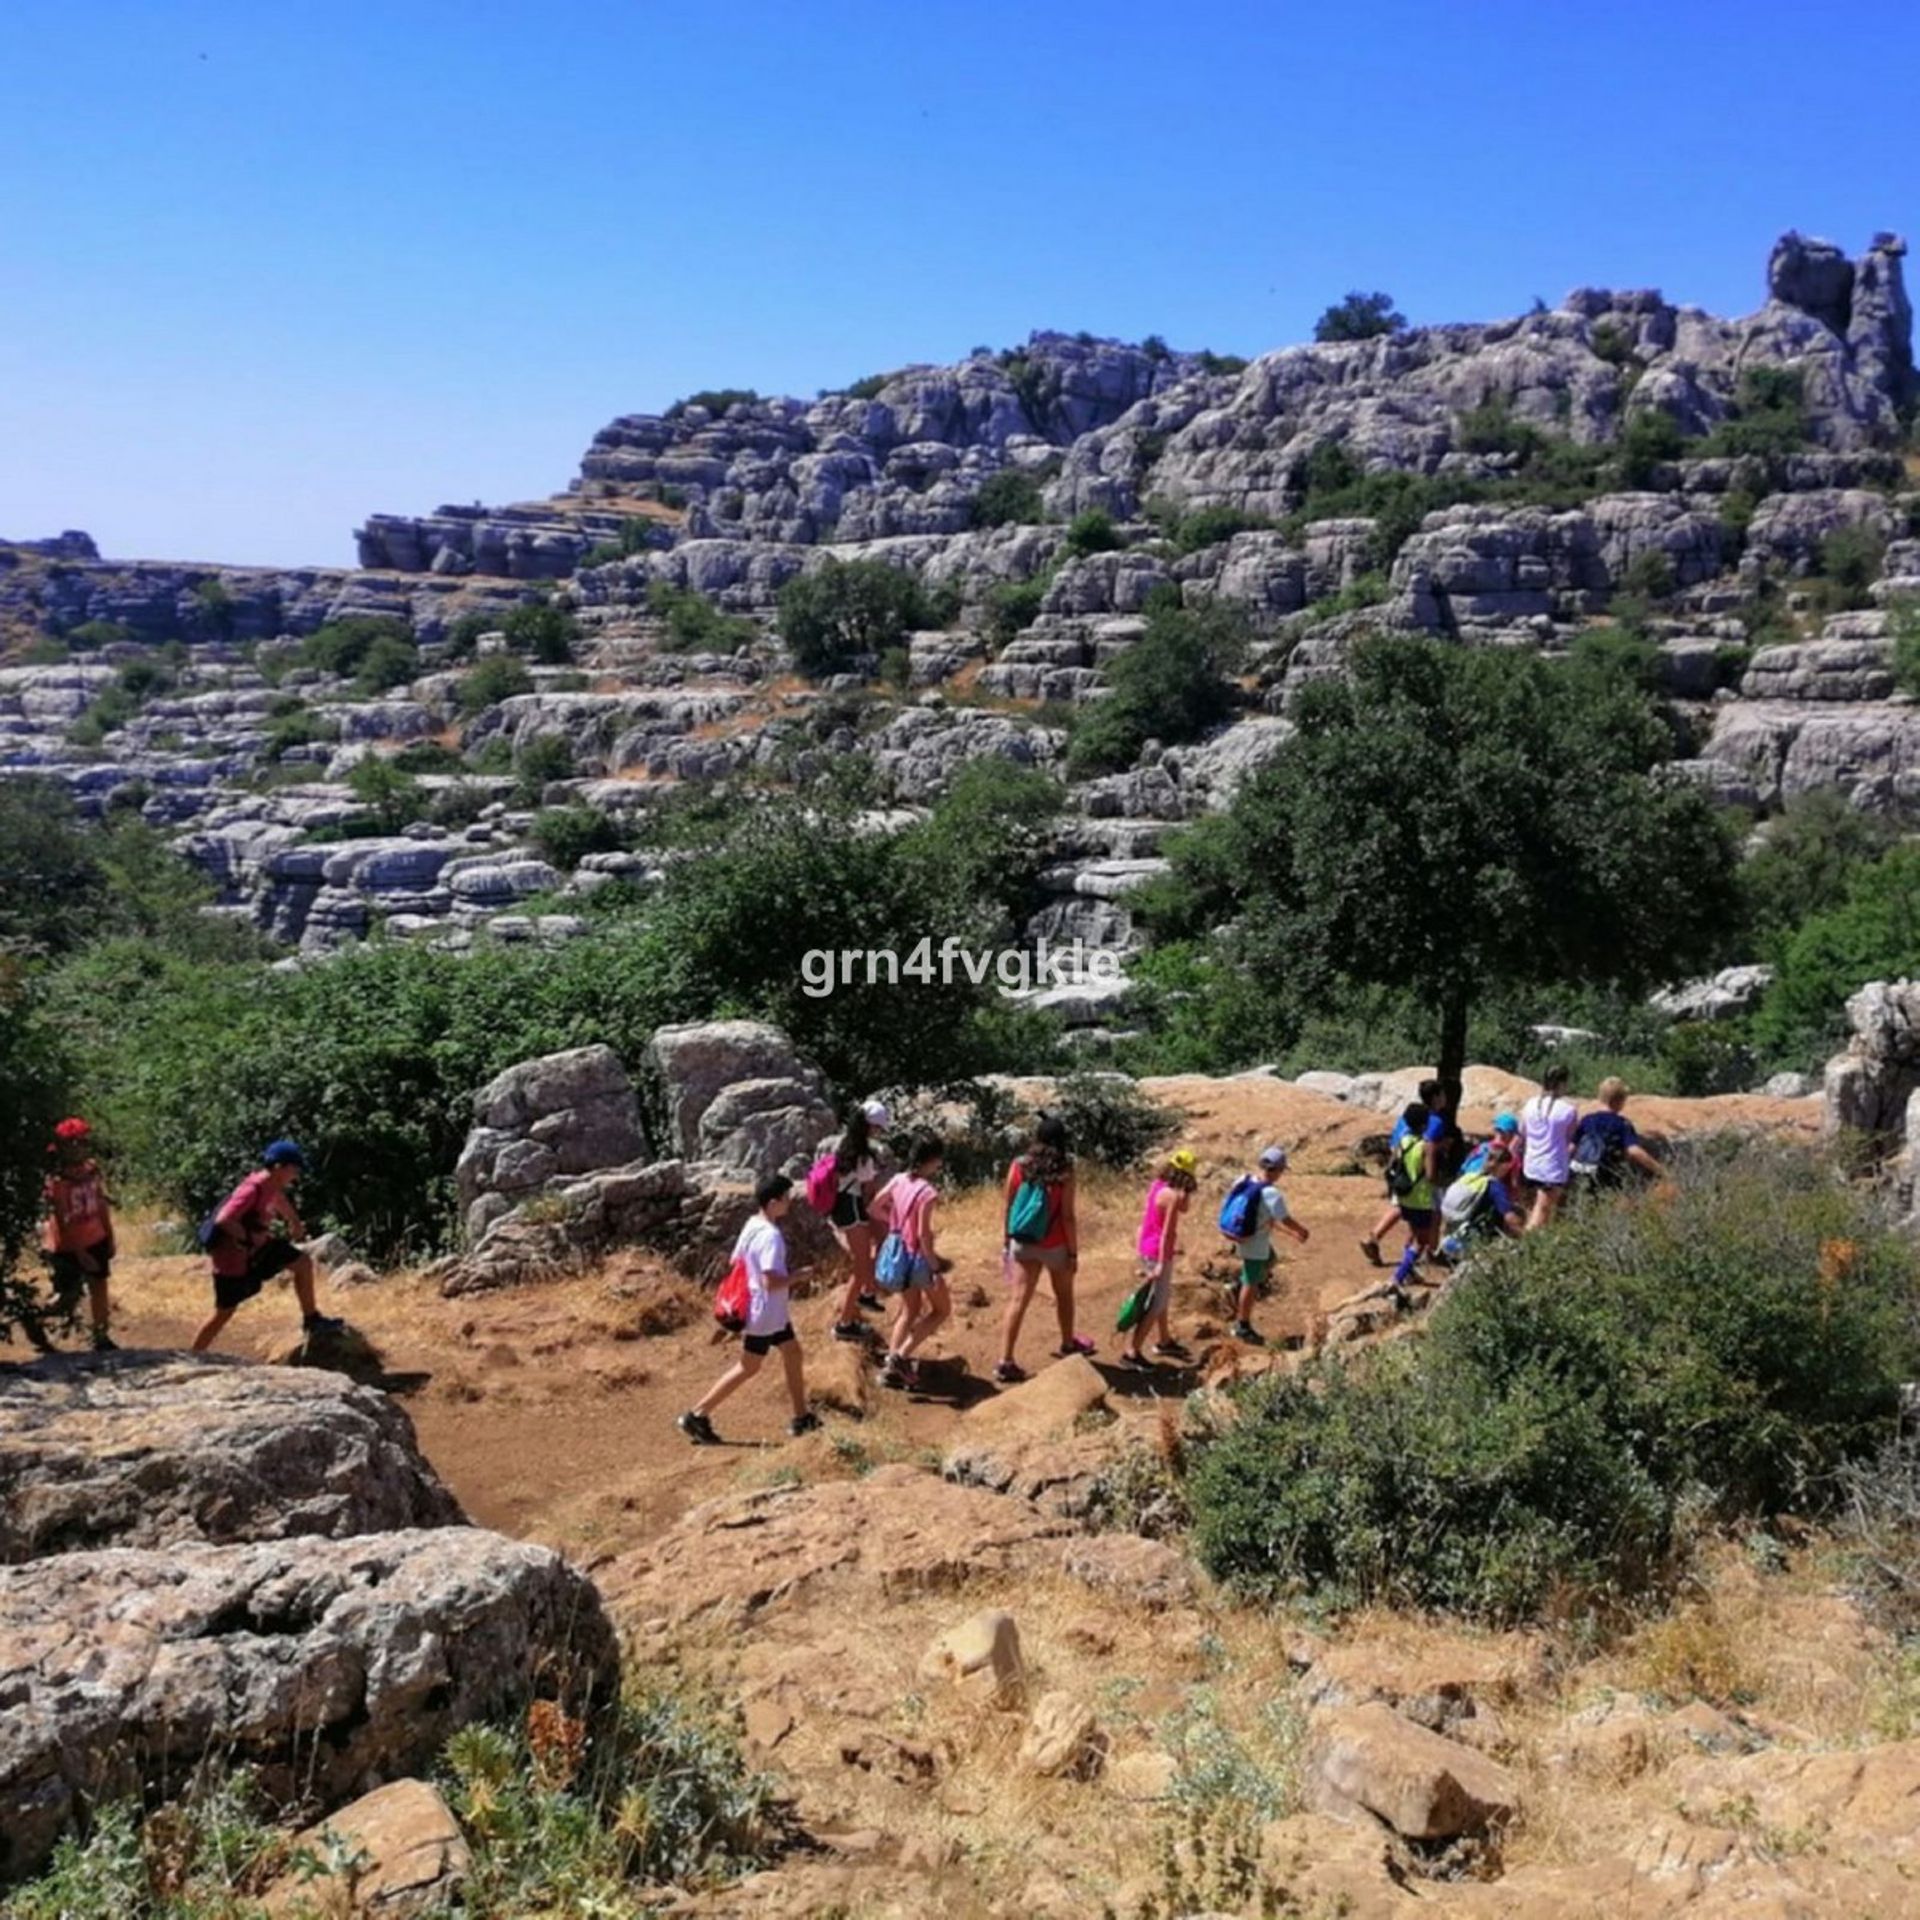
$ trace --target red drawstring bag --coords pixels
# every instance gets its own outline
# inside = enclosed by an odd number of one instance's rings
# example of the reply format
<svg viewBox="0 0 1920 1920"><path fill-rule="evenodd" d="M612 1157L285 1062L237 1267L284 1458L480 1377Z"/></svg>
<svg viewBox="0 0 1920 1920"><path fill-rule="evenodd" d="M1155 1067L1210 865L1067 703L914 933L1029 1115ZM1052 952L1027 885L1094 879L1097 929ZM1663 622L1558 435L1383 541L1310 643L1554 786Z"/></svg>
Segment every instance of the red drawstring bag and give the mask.
<svg viewBox="0 0 1920 1920"><path fill-rule="evenodd" d="M724 1331L736 1334L744 1330L750 1310L750 1293L747 1267L744 1260L736 1258L717 1289L713 1304L714 1317Z"/></svg>

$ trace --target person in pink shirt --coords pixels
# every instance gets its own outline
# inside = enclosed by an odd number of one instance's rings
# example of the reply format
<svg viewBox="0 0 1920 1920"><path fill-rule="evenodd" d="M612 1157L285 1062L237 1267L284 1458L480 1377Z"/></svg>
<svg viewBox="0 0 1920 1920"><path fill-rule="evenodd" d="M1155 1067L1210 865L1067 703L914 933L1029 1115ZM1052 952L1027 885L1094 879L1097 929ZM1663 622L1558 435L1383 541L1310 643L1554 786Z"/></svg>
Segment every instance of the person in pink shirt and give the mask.
<svg viewBox="0 0 1920 1920"><path fill-rule="evenodd" d="M259 1293L267 1280L283 1272L291 1276L307 1335L340 1333L345 1322L319 1313L315 1301L313 1261L298 1243L305 1231L290 1194L305 1167L304 1155L294 1142L282 1138L265 1148L261 1166L242 1180L201 1231L214 1273L215 1310L193 1339L193 1351L207 1351L240 1306Z"/></svg>
<svg viewBox="0 0 1920 1920"><path fill-rule="evenodd" d="M933 1218L939 1195L934 1183L943 1167L943 1143L933 1135L921 1135L911 1144L906 1171L895 1176L875 1197L870 1211L880 1232L898 1232L911 1259L911 1273L901 1293L880 1380L885 1387L909 1389L919 1386L918 1350L951 1316L951 1297L946 1275L951 1264L938 1254Z"/></svg>
<svg viewBox="0 0 1920 1920"><path fill-rule="evenodd" d="M1178 1252L1180 1223L1197 1185L1197 1160L1191 1149L1180 1148L1173 1151L1147 1191L1137 1243L1142 1279L1153 1287L1148 1305L1129 1331L1129 1338L1119 1357L1119 1365L1133 1370L1152 1369L1144 1348L1149 1335L1158 1331L1153 1350L1155 1356L1181 1361L1191 1358L1186 1349L1171 1338L1170 1319L1173 1271Z"/></svg>

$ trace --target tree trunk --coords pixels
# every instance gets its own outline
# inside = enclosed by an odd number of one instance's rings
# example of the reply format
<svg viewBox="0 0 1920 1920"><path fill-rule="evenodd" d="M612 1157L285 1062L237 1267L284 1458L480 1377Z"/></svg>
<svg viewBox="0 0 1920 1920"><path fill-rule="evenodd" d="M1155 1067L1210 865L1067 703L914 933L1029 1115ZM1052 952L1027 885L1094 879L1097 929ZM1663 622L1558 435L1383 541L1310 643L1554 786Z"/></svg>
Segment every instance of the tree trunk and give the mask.
<svg viewBox="0 0 1920 1920"><path fill-rule="evenodd" d="M1455 991L1442 998L1440 1044L1437 1075L1443 1085L1449 1104L1448 1112L1457 1119L1461 1098L1463 1076L1466 1060L1469 1002L1465 991Z"/></svg>

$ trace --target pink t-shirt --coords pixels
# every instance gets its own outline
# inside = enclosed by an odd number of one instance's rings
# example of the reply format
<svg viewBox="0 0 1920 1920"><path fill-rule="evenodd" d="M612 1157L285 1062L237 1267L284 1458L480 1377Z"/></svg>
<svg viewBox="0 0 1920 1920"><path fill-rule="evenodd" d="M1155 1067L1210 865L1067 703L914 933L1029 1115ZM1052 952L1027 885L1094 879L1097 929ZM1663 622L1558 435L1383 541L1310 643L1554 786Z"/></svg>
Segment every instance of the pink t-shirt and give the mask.
<svg viewBox="0 0 1920 1920"><path fill-rule="evenodd" d="M937 1194L931 1182L903 1172L889 1183L875 1199L871 1214L884 1221L889 1231L898 1231L910 1254L924 1254L927 1214Z"/></svg>
<svg viewBox="0 0 1920 1920"><path fill-rule="evenodd" d="M1137 1244L1139 1258L1151 1264L1158 1264L1162 1258L1170 1211L1163 1212L1160 1205L1161 1195L1175 1191L1167 1181L1157 1176L1148 1189Z"/></svg>
<svg viewBox="0 0 1920 1920"><path fill-rule="evenodd" d="M225 1231L214 1239L209 1251L213 1271L229 1278L246 1273L253 1253L269 1236L268 1191L273 1183L270 1169L257 1169L242 1180L219 1209L216 1218Z"/></svg>

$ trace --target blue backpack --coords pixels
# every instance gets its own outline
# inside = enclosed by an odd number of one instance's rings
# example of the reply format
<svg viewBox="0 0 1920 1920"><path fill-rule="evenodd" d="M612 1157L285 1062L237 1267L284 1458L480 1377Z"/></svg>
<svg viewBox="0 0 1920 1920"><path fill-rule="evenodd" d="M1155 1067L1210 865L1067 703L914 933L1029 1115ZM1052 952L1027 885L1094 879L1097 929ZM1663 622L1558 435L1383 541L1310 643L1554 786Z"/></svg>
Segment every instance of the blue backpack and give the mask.
<svg viewBox="0 0 1920 1920"><path fill-rule="evenodd" d="M1259 1231L1262 1212L1262 1199L1265 1183L1261 1177L1249 1174L1240 1177L1229 1190L1220 1210L1218 1222L1220 1232L1229 1239L1242 1240L1252 1237Z"/></svg>

